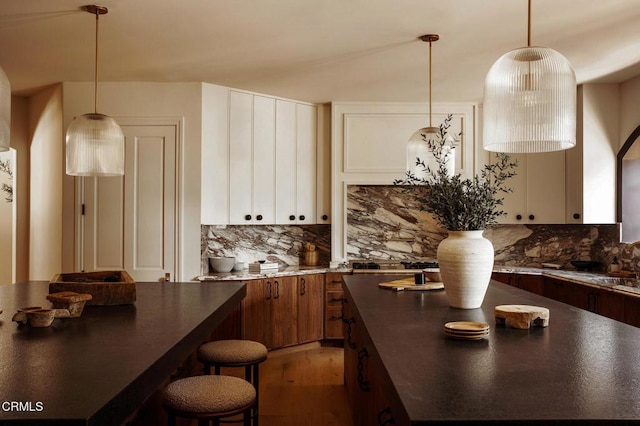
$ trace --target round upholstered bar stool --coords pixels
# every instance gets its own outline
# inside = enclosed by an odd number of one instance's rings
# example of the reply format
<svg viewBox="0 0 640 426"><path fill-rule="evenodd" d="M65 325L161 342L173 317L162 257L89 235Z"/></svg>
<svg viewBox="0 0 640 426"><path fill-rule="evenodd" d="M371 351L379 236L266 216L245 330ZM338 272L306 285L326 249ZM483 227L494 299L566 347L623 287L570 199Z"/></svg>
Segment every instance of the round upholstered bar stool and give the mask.
<svg viewBox="0 0 640 426"><path fill-rule="evenodd" d="M202 375L177 380L169 384L164 391L162 399L162 404L168 414L168 426L176 426L176 417L191 419L197 419L200 426L208 425L211 420L218 426L220 420L243 413L243 426L251 426L251 411L257 400L255 389L249 382L240 378L227 376Z"/></svg>
<svg viewBox="0 0 640 426"><path fill-rule="evenodd" d="M211 374L211 367L214 367L214 375L220 375L220 371L221 367L245 367L245 380L254 386L256 394L256 402L253 408L253 412L252 417L254 426L259 426L259 416L258 412L259 404L259 364L267 359L267 347L258 342L250 340L240 340L228 339L204 343L198 348L197 355L199 361L204 364L205 374Z"/></svg>

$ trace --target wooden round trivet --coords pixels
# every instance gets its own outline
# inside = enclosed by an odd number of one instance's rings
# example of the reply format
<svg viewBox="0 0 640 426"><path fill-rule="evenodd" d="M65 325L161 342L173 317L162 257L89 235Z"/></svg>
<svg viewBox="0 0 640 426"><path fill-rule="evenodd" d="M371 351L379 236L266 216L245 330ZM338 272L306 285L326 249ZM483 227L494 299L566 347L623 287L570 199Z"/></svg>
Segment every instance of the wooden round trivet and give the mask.
<svg viewBox="0 0 640 426"><path fill-rule="evenodd" d="M547 327L549 323L549 308L527 305L499 305L494 308L494 312L496 324L503 324L512 328L525 329L529 329L532 325L536 326Z"/></svg>

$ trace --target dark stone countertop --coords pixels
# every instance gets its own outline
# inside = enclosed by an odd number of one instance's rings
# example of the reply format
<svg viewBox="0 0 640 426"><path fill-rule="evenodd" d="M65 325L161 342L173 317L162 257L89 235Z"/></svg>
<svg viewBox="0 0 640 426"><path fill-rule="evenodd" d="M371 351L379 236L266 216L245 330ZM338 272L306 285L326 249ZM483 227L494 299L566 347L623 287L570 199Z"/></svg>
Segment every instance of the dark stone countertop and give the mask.
<svg viewBox="0 0 640 426"><path fill-rule="evenodd" d="M629 278L611 277L604 273L588 272L573 270L540 268L507 266L495 265L493 271L496 272L521 274L536 275L543 275L569 281L580 284L609 289L616 292L621 292L633 296L640 297L640 280L633 278Z"/></svg>
<svg viewBox="0 0 640 426"><path fill-rule="evenodd" d="M444 291L420 292L394 292L376 287L377 283L389 280L388 276L354 275L345 277L345 296L355 307L373 347L369 348L393 412L398 419L409 418L412 424L456 424L460 422L480 424L512 424L532 424L565 423L585 424L640 423L640 405L638 401L638 384L640 380L640 329L497 282L492 281L483 304L480 309L466 310L449 308ZM523 304L547 307L550 311L550 327L521 330L495 325L493 307L503 304ZM452 340L443 334L443 325L451 321L476 321L490 324L491 330L489 337L479 341Z"/></svg>
<svg viewBox="0 0 640 426"><path fill-rule="evenodd" d="M23 283L0 286L0 308L4 311L0 316L0 405L0 424L95 425L118 425L141 404L197 347L246 295L245 283L136 283L137 299L133 305L85 307L81 318L55 319L51 327L39 328L18 325L10 320L18 307L35 306L51 307L46 298L49 282L32 281ZM15 401L30 405L31 411L8 410L7 401Z"/></svg>

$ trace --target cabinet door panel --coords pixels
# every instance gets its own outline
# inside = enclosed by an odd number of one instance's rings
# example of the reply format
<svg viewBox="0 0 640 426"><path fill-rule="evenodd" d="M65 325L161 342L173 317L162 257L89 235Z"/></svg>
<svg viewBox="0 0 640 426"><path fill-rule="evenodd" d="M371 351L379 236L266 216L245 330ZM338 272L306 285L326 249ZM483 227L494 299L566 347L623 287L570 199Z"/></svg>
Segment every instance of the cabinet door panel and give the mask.
<svg viewBox="0 0 640 426"><path fill-rule="evenodd" d="M276 223L281 224L292 224L296 223L296 210L295 205L296 183L296 104L288 101L276 100L276 172ZM289 218L293 215L293 219Z"/></svg>
<svg viewBox="0 0 640 426"><path fill-rule="evenodd" d="M244 216L252 214L252 178L253 174L252 165L253 160L252 147L253 96L245 93L230 91L229 136L229 188L230 198L229 203L230 215L229 220L231 224L245 224L250 223Z"/></svg>
<svg viewBox="0 0 640 426"><path fill-rule="evenodd" d="M297 277L279 277L272 280L273 286L272 313L270 328L272 343L271 347L274 348L297 344L297 302L296 285Z"/></svg>
<svg viewBox="0 0 640 426"><path fill-rule="evenodd" d="M640 297L632 296L629 295L624 297L624 321L628 324L638 327L640 327Z"/></svg>
<svg viewBox="0 0 640 426"><path fill-rule="evenodd" d="M316 109L313 105L296 104L296 148L297 152L296 159L296 211L298 223L305 224L312 224L316 223Z"/></svg>
<svg viewBox="0 0 640 426"><path fill-rule="evenodd" d="M547 153L527 154L527 219L530 215L535 218L528 222L546 224L565 223L565 157L564 152L551 152Z"/></svg>
<svg viewBox="0 0 640 426"><path fill-rule="evenodd" d="M253 114L253 208L254 224L275 224L275 103L274 99L255 95Z"/></svg>
<svg viewBox="0 0 640 426"><path fill-rule="evenodd" d="M297 290L298 296L298 315L297 319L298 337L298 343L302 343L322 340L323 336L323 298L324 294L323 287L323 282L324 278L322 274L313 274L298 277L298 286Z"/></svg>
<svg viewBox="0 0 640 426"><path fill-rule="evenodd" d="M344 337L342 327L342 311L341 307L336 308L334 307L330 307L325 310L324 327L324 338L329 339L341 339Z"/></svg>
<svg viewBox="0 0 640 426"><path fill-rule="evenodd" d="M252 280L247 282L247 293L242 302L242 338L245 339L258 341L270 348L272 344L272 339L270 338L272 317L272 313L271 309L272 305L271 301L273 296L272 282L269 280Z"/></svg>
<svg viewBox="0 0 640 426"><path fill-rule="evenodd" d="M542 276L538 275L517 274L517 287L530 292L541 295L543 294L543 287Z"/></svg>
<svg viewBox="0 0 640 426"><path fill-rule="evenodd" d="M508 214L499 219L499 223L564 223L565 219L565 161L564 152L553 152L549 153L523 154L510 154L511 158L519 161L516 170L516 175L507 181L507 185L514 191L504 195L504 203L503 210ZM496 158L492 156L492 162Z"/></svg>
<svg viewBox="0 0 640 426"><path fill-rule="evenodd" d="M612 319L620 321L625 321L625 296L622 295L609 290L600 289L598 292L596 304L596 312L599 314Z"/></svg>
<svg viewBox="0 0 640 426"><path fill-rule="evenodd" d="M526 210L527 162L527 158L526 154L509 154L512 160L515 160L519 163L516 169L516 175L506 181L506 185L513 191L502 195L504 202L502 209L506 214L498 219L498 223L523 223L527 222ZM496 162L496 156L491 153L491 161Z"/></svg>

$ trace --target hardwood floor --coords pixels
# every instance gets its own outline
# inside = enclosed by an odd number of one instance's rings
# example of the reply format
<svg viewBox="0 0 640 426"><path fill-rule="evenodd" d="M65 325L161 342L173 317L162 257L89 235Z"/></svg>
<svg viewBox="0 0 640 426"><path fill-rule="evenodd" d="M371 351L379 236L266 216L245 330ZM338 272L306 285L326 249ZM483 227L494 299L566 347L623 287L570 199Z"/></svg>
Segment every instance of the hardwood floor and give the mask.
<svg viewBox="0 0 640 426"><path fill-rule="evenodd" d="M261 426L353 426L351 414L348 404L343 372L343 348L329 345L321 345L317 343L298 346L269 352L268 359L260 365L260 394L259 421ZM242 377L243 369L223 369L220 373Z"/></svg>
<svg viewBox="0 0 640 426"><path fill-rule="evenodd" d="M348 405L343 371L343 348L325 344L313 343L269 352L268 359L260 365L260 426L353 426L351 413ZM161 391L166 384L147 401L143 410L123 424L129 426L155 426L167 424L166 413L161 406ZM221 374L243 377L244 368L223 368ZM176 423L180 426L197 426L197 421L179 418ZM194 374L202 374L202 365L195 361L195 356L192 356Z"/></svg>
<svg viewBox="0 0 640 426"><path fill-rule="evenodd" d="M346 390L343 381L343 351L341 347L322 346L293 352L270 353L269 357L260 367L260 426L352 426L351 414L347 402Z"/></svg>

